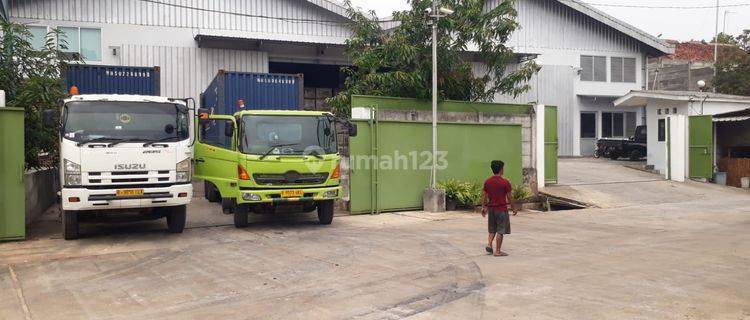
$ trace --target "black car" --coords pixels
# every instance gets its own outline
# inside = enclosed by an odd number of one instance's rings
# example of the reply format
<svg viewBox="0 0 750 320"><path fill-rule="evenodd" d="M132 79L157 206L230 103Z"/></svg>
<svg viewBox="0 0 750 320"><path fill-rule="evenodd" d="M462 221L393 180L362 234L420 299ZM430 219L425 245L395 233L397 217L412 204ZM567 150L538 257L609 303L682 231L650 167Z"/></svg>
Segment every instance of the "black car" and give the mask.
<svg viewBox="0 0 750 320"><path fill-rule="evenodd" d="M641 159L647 155L647 126L638 126L635 131L635 135L628 139L599 139L596 145L595 158L604 157L616 160L622 157L627 157L631 160L636 161Z"/></svg>

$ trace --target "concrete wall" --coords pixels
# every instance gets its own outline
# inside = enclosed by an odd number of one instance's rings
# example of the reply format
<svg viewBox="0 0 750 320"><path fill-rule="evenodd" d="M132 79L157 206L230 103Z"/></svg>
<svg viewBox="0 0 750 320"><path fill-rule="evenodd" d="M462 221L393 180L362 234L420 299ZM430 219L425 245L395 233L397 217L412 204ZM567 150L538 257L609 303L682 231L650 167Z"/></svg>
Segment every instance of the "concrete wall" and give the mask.
<svg viewBox="0 0 750 320"><path fill-rule="evenodd" d="M59 189L59 177L55 169L42 170L27 172L24 176L26 225L31 224L48 209L57 202L57 192Z"/></svg>
<svg viewBox="0 0 750 320"><path fill-rule="evenodd" d="M667 120L669 123L669 132L666 137L670 144L670 150L665 150L664 156L666 160L667 152L670 158L671 166L667 166L665 172L665 178L669 179L673 181L684 182L688 176L689 161L688 152L688 117L685 115L670 115Z"/></svg>
<svg viewBox="0 0 750 320"><path fill-rule="evenodd" d="M648 65L649 74L648 78L649 90L656 90L681 91L699 91L700 89L697 84L698 80L703 80L709 85L713 79L713 63L705 62L695 62L679 60L651 59Z"/></svg>

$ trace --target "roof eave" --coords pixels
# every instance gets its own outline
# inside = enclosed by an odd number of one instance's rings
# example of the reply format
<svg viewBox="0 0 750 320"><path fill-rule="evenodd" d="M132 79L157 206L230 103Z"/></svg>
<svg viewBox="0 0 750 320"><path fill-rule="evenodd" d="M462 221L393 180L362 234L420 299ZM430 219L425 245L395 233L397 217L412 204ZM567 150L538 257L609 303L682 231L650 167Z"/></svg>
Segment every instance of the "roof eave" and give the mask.
<svg viewBox="0 0 750 320"><path fill-rule="evenodd" d="M651 35L635 27L609 15L589 5L578 0L558 0L558 2L584 14L635 39L636 39L652 49L651 53L657 56L675 54L675 47L658 38Z"/></svg>
<svg viewBox="0 0 750 320"><path fill-rule="evenodd" d="M324 9L346 19L351 21L347 9L341 4L334 0L306 0L307 2Z"/></svg>

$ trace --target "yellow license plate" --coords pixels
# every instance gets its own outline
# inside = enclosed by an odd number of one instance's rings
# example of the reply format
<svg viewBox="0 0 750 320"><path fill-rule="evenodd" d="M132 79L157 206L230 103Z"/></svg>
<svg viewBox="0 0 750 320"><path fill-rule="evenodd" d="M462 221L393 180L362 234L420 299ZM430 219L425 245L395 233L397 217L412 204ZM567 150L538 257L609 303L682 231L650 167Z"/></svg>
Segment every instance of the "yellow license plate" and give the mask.
<svg viewBox="0 0 750 320"><path fill-rule="evenodd" d="M144 190L142 189L120 189L116 191L116 196L121 197L140 196L144 195Z"/></svg>
<svg viewBox="0 0 750 320"><path fill-rule="evenodd" d="M281 197L284 198L296 198L304 196L304 191L302 190L282 190L281 193Z"/></svg>

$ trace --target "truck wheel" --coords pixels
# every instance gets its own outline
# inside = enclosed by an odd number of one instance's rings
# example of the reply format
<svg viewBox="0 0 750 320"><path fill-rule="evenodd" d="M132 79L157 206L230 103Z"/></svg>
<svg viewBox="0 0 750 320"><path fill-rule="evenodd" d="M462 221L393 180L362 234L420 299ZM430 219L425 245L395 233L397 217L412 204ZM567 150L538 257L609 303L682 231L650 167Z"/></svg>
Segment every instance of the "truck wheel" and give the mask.
<svg viewBox="0 0 750 320"><path fill-rule="evenodd" d="M221 202L221 198L220 193L216 187L211 183L208 181L204 181L204 196L209 202L216 203Z"/></svg>
<svg viewBox="0 0 750 320"><path fill-rule="evenodd" d="M332 222L334 214L334 200L325 200L317 202L317 211L318 217L320 224L326 225L330 225Z"/></svg>
<svg viewBox="0 0 750 320"><path fill-rule="evenodd" d="M78 211L62 211L62 230L63 236L65 240L73 240L79 238L79 234Z"/></svg>
<svg viewBox="0 0 750 320"><path fill-rule="evenodd" d="M642 157L642 156L639 150L633 150L630 154L629 158L630 158L631 161L637 161L641 159Z"/></svg>
<svg viewBox="0 0 750 320"><path fill-rule="evenodd" d="M168 229L170 233L182 233L184 229L186 222L186 205L182 205L180 206L170 207L167 216L166 214Z"/></svg>
<svg viewBox="0 0 750 320"><path fill-rule="evenodd" d="M241 205L237 205L234 211L234 224L236 228L243 228L248 226L249 205L245 205L243 204Z"/></svg>

